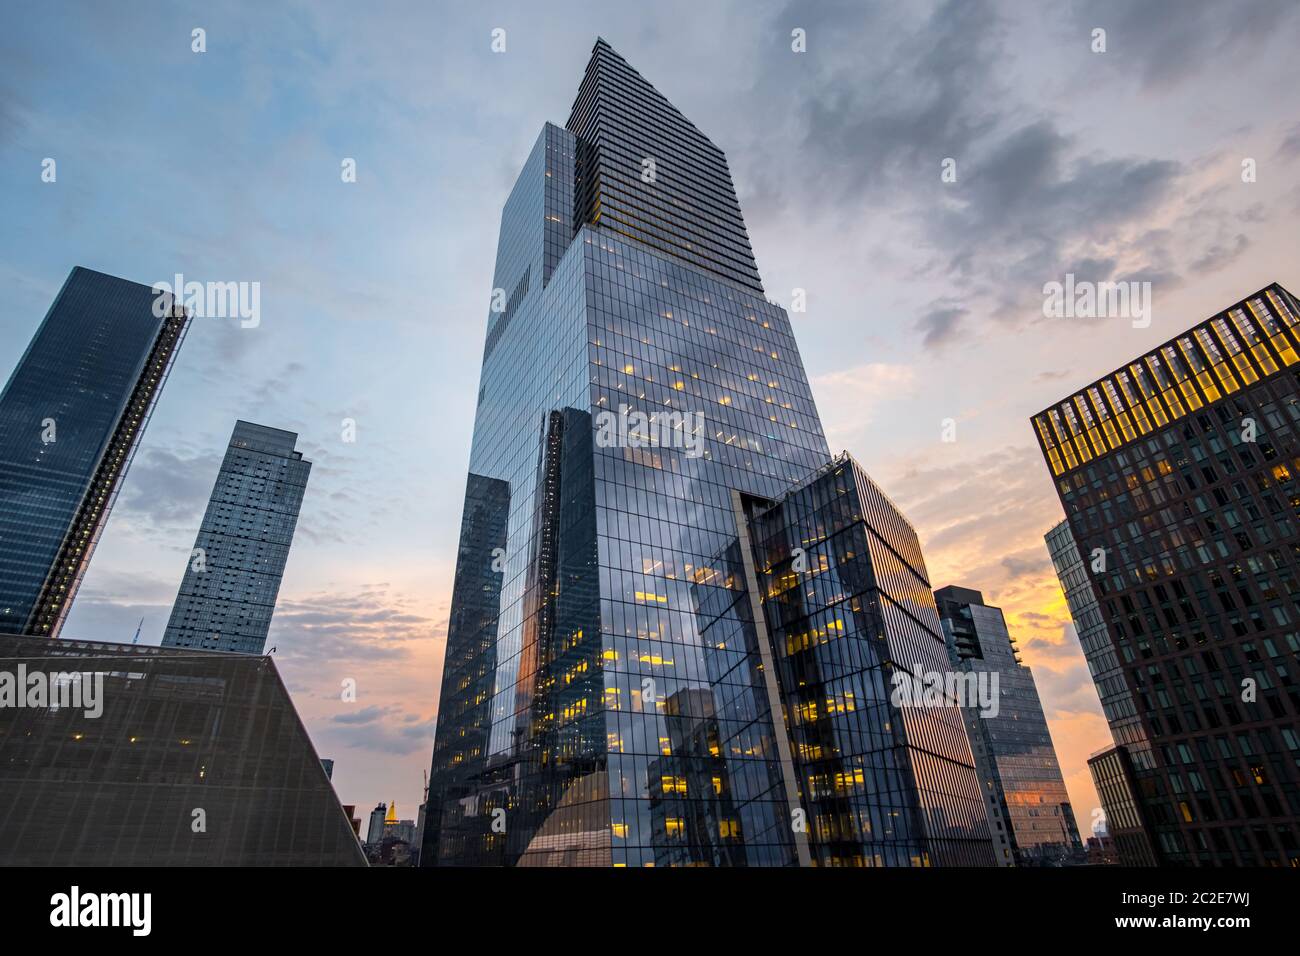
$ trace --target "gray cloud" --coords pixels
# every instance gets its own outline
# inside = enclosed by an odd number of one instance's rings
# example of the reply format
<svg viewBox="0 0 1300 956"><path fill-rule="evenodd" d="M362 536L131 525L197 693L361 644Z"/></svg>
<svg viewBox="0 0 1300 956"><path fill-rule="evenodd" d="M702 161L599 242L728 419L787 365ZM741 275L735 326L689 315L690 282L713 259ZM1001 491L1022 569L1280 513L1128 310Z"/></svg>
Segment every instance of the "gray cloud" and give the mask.
<svg viewBox="0 0 1300 956"><path fill-rule="evenodd" d="M1293 23L1300 9L1290 0L1236 0L1229 4L1208 0L1167 0L1163 2L1134 2L1130 0L1090 0L1073 4L1074 21L1080 31L1087 33L1096 26L1107 29L1107 55L1114 55L1119 69L1135 71L1143 87L1170 87L1201 73L1207 64L1231 62L1239 56L1256 56L1258 44L1284 31L1288 23Z"/></svg>
<svg viewBox="0 0 1300 956"><path fill-rule="evenodd" d="M927 348L940 348L963 326L986 320L1018 325L1041 309L1042 285L1081 265L1095 282L1109 279L1124 257L1165 263L1167 250L1135 242L1132 234L1163 204L1175 196L1189 169L1175 159L1112 154L1064 130L1057 118L1026 99L1025 89L1009 90L1010 8L987 0L954 0L924 9L832 3L783 11L775 20L807 24L813 69L794 57L774 57L756 80L756 94L768 102L764 113L789 117L776 143L795 137L799 148L781 157L762 145L741 171L757 188L757 214L802 212L848 223L889 218L927 260L917 279L949 285L951 299L916 323ZM862 37L887 36L891 39L864 57ZM956 160L957 182L941 182L941 162Z"/></svg>
<svg viewBox="0 0 1300 956"><path fill-rule="evenodd" d="M922 344L929 349L940 349L959 337L961 321L969 313L963 308L948 307L931 309L916 321L915 328L922 333Z"/></svg>
<svg viewBox="0 0 1300 956"><path fill-rule="evenodd" d="M141 452L131 464L118 506L121 510L143 519L151 525L171 531L186 528L196 530L220 467L221 455L212 452L188 455L184 452L152 447Z"/></svg>
<svg viewBox="0 0 1300 956"><path fill-rule="evenodd" d="M359 711L337 715L332 718L331 736L342 741L345 746L369 751L400 755L431 749L437 718L424 717L404 711L399 707L383 707L371 706Z"/></svg>

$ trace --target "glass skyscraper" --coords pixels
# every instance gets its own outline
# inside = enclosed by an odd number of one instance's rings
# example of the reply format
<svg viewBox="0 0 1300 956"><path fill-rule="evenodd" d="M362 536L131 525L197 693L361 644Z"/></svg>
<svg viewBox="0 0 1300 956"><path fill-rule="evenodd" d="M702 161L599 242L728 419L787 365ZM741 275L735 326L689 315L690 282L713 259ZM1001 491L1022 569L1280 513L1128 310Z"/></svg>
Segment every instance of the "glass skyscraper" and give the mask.
<svg viewBox="0 0 1300 956"><path fill-rule="evenodd" d="M1119 862L1130 866L1155 866L1157 860L1138 800L1129 749L1151 750L1133 694L1129 690L1086 568L1067 521L1062 521L1046 533L1045 540L1072 619L1115 744L1092 755L1088 762L1105 816L1109 836L1113 839Z"/></svg>
<svg viewBox="0 0 1300 956"><path fill-rule="evenodd" d="M160 299L151 287L76 267L70 274L0 396L0 633L57 637L188 324L186 312Z"/></svg>
<svg viewBox="0 0 1300 956"><path fill-rule="evenodd" d="M997 705L984 711L981 702L967 702L962 711L994 826L1000 856L1005 845L1016 865L1058 865L1076 862L1083 852L1078 827L1031 669L1023 664L1000 608L987 605L980 591L950 585L934 592L952 665L984 681Z"/></svg>
<svg viewBox="0 0 1300 956"><path fill-rule="evenodd" d="M162 645L262 654L312 466L295 447L298 434L240 420L236 423L164 634Z"/></svg>
<svg viewBox="0 0 1300 956"><path fill-rule="evenodd" d="M1084 645L1113 733L1131 761L1138 800L1160 862L1174 865L1300 865L1300 694L1294 682L1300 639L1300 426L1300 308L1289 291L1273 283L1033 416L1032 423L1067 517L1068 528L1106 631ZM1124 766L1106 761L1092 769L1115 781Z"/></svg>
<svg viewBox="0 0 1300 956"><path fill-rule="evenodd" d="M865 648L885 635L869 623L871 608L834 607L854 638L821 649L824 682L802 696L778 674L794 647L773 636L771 598L759 582L776 556L776 518L769 513L759 542L748 525L831 459L785 310L765 299L724 155L607 44L597 41L566 129L545 125L503 209L453 596L421 859L422 865L792 865L811 862L919 865L993 860L961 720L939 707L930 716L944 765L919 769L902 724L880 709L888 652ZM787 727L800 703L823 748L793 741ZM869 568L856 550L859 587L869 587ZM931 599L930 640L944 652Z"/></svg>

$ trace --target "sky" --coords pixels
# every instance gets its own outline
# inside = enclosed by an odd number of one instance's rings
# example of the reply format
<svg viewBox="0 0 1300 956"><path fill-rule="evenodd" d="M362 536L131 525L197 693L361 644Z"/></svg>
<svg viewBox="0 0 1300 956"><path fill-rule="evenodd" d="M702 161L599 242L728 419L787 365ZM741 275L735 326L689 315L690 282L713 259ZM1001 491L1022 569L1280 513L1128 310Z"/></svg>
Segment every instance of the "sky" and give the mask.
<svg viewBox="0 0 1300 956"><path fill-rule="evenodd" d="M1300 292L1296 215L1300 213L1300 7L1291 1L897 2L415 3L47 3L0 11L0 376L13 368L67 274L76 264L146 283L186 279L261 283L261 323L197 318L161 396L63 634L105 640L159 642L235 419L294 430L313 469L268 643L320 755L335 759L335 789L363 815L381 799L413 819L429 760L500 208L544 121L563 125L596 35L604 38L727 153L768 296L786 305L803 289L808 308L791 319L832 450L849 449L918 527L934 587L960 583L1002 608L1037 681L1077 817L1086 833L1098 802L1084 761L1110 738L1042 538L1063 515L1029 426L1030 415L1274 280ZM1151 321L1044 317L1044 286L1070 273L1081 280L1151 282ZM356 702L341 700L345 680L356 680ZM806 50L792 50L792 30L804 30ZM206 51L193 51L194 29L205 30Z"/></svg>

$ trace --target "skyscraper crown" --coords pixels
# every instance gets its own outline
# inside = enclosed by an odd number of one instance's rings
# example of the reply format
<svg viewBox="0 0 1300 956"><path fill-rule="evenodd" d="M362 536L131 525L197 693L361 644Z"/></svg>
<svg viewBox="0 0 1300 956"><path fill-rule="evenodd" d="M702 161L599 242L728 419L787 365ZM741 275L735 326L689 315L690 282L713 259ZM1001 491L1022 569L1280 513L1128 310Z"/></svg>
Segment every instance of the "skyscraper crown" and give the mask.
<svg viewBox="0 0 1300 956"><path fill-rule="evenodd" d="M574 224L596 223L756 292L763 289L725 154L603 40L597 39L566 126L578 139Z"/></svg>

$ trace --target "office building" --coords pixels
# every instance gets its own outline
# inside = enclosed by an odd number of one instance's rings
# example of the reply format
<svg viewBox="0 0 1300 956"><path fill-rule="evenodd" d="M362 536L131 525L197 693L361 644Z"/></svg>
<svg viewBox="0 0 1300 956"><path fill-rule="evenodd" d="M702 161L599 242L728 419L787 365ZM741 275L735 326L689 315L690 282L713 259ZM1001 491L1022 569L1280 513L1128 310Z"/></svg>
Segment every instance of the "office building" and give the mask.
<svg viewBox="0 0 1300 956"><path fill-rule="evenodd" d="M1300 866L1300 693L1293 682L1300 639L1300 574L1300 439L1300 345L1297 301L1286 289L1272 283L1033 416L1032 426L1053 479L1111 646L1095 651L1101 672L1122 678L1124 687L1101 687L1103 701L1131 695L1134 713L1117 707L1107 714L1132 766L1136 796L1162 864Z"/></svg>
<svg viewBox="0 0 1300 956"><path fill-rule="evenodd" d="M365 858L271 657L21 636L0 637L0 866L360 866ZM8 692L27 686L26 698L5 697Z"/></svg>
<svg viewBox="0 0 1300 956"><path fill-rule="evenodd" d="M1136 785L1128 752L1130 748L1149 754L1150 744L1108 631L1087 571L1067 522L1063 520L1046 534L1045 539L1075 630L1115 743L1089 759L1089 767L1112 842L1112 850L1120 862L1129 866L1158 866L1154 842L1135 797Z"/></svg>
<svg viewBox="0 0 1300 956"><path fill-rule="evenodd" d="M777 677L776 658L794 653L775 630L758 581L776 552L779 525L811 521L802 504L767 515L832 462L785 310L765 299L724 154L601 39L593 51L566 129L546 123L504 207L489 311L420 861L422 865L932 865L993 860L977 783L960 720L951 708L893 721L879 702L893 653L877 647L837 677L830 673L838 647L865 655L865 633L879 638L875 592L861 557L851 570L860 607L791 602L790 615L843 618L845 640L801 659L827 668L820 702ZM807 750L793 746L781 709L786 702L805 704ZM857 468L838 461L834 480L855 500L863 494ZM919 630L940 658L944 651L932 602ZM750 519L762 521L764 556L757 558ZM845 518L845 536L866 537L866 524ZM922 590L920 561L900 586ZM911 732L936 735L925 755ZM914 631L893 640L926 644Z"/></svg>
<svg viewBox="0 0 1300 956"><path fill-rule="evenodd" d="M0 634L58 636L189 323L188 315L150 287L76 266L69 275L0 395Z"/></svg>
<svg viewBox="0 0 1300 956"><path fill-rule="evenodd" d="M967 702L961 709L988 805L1000 862L1006 862L1005 848L1016 866L1063 865L1080 861L1082 846L1076 821L1031 669L1024 665L1000 608L987 605L980 591L951 585L934 592L952 666L976 678L972 686L988 693Z"/></svg>
<svg viewBox="0 0 1300 956"><path fill-rule="evenodd" d="M808 852L815 866L986 866L995 862L987 813L960 707L951 699L933 702L897 694L901 677L922 681L949 670L942 628L917 534L898 509L850 456L841 454L771 504L738 500L739 566L746 577L742 587L710 591L711 602L701 602L705 647L730 646L743 636L745 593L760 600L758 640L764 675L773 674L774 713L785 712L795 784L790 798L809 815ZM719 597L733 597L733 607L718 616Z"/></svg>
<svg viewBox="0 0 1300 956"><path fill-rule="evenodd" d="M382 842L385 822L387 817L387 805L381 802L370 813L366 840L366 844L378 846Z"/></svg>
<svg viewBox="0 0 1300 956"><path fill-rule="evenodd" d="M235 426L176 598L162 643L169 647L188 647L253 654L262 654L312 465L295 448L297 434L239 420Z"/></svg>
<svg viewBox="0 0 1300 956"><path fill-rule="evenodd" d="M1088 766L1104 812L1105 829L1112 842L1117 861L1127 866L1155 867L1161 864L1143 808L1138 796L1138 784L1129 752L1123 744L1100 749L1089 757Z"/></svg>

